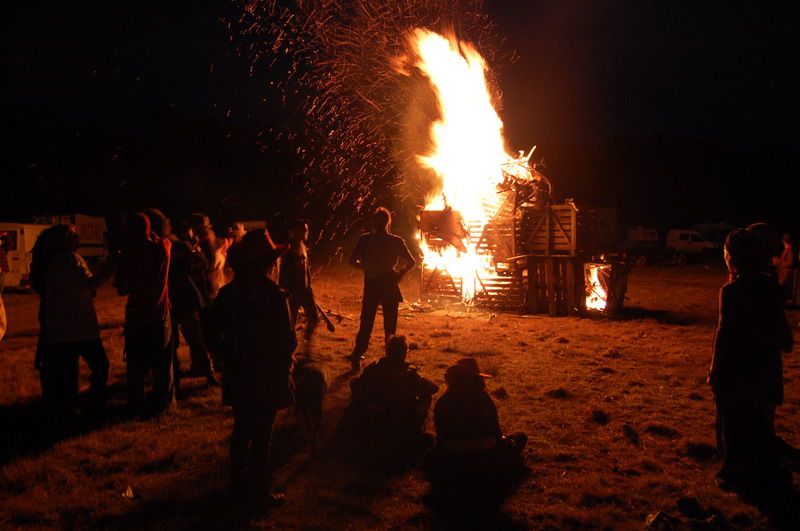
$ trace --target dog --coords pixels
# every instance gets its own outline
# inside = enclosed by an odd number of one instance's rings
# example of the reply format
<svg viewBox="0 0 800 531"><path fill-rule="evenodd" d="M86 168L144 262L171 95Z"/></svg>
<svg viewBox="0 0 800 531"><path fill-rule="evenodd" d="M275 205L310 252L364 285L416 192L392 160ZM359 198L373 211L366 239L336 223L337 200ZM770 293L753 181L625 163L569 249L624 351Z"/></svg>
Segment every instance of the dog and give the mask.
<svg viewBox="0 0 800 531"><path fill-rule="evenodd" d="M328 375L324 365L309 357L296 357L292 373L295 390L295 398L294 413L301 425L309 444L312 456L316 455L318 441L322 423L324 399L328 386Z"/></svg>

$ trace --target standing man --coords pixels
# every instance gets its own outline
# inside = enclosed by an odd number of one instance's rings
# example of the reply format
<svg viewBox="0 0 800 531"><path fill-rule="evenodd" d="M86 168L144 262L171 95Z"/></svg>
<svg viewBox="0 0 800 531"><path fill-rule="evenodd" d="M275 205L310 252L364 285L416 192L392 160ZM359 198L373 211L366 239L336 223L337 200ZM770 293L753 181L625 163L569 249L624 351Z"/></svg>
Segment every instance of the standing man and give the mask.
<svg viewBox="0 0 800 531"><path fill-rule="evenodd" d="M0 340L4 337L7 323L5 310L2 299L2 294L4 283L4 276L6 272L10 270L7 259L7 234L4 232L0 232Z"/></svg>
<svg viewBox="0 0 800 531"><path fill-rule="evenodd" d="M127 368L128 401L132 409L138 413L143 412L145 405L145 377L148 372L152 373L151 413L160 413L174 404L174 386L172 368L172 344L169 300L168 295L168 277L171 242L152 233L149 218L141 212L137 212L126 217L127 242L121 253L115 284L120 295L127 296L124 331L125 341L124 349Z"/></svg>
<svg viewBox="0 0 800 531"><path fill-rule="evenodd" d="M378 306L382 306L385 337L387 339L396 333L399 303L403 300L399 287L399 282L407 272L414 268L416 261L409 251L403 239L390 233L391 216L387 208L379 207L371 217L373 232L360 237L349 260L350 265L364 271L364 289L359 329L352 354L347 357L354 371L358 370L364 354L368 348Z"/></svg>
<svg viewBox="0 0 800 531"><path fill-rule="evenodd" d="M317 306L312 289L310 269L305 242L308 237L309 231L307 221L300 219L293 219L287 225L289 237L289 250L282 256L280 264L279 285L290 293L289 303L293 326L295 326L299 309L302 307L306 316L306 327L304 335L307 349L319 321Z"/></svg>
<svg viewBox="0 0 800 531"><path fill-rule="evenodd" d="M239 243L232 245L228 257L235 274L231 283L222 287L209 312L208 323L208 341L220 353L225 364L222 393L223 404L233 407L234 424L230 442L231 489L250 507L281 505L284 495L270 492L268 470L272 430L278 411L294 405L291 377L292 358L297 342L289 311L288 294L266 275L266 271L288 249L286 245L274 245L267 230L260 229L248 232Z"/></svg>

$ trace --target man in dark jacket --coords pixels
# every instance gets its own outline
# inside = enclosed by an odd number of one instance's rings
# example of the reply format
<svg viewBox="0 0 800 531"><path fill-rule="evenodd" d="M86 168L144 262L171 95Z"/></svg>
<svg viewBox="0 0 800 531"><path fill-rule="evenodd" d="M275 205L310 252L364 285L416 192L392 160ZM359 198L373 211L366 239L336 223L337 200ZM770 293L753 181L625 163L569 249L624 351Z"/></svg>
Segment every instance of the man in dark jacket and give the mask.
<svg viewBox="0 0 800 531"><path fill-rule="evenodd" d="M199 271L202 276L207 265L206 259L200 249L186 241L177 238L172 232L170 220L158 209L152 208L145 212L151 224L151 231L160 238L168 239L171 244L171 253L168 280L173 346L173 375L176 392L179 391L180 373L180 365L177 354L180 341L179 332L182 332L190 350L191 367L187 375L205 377L210 386L219 386L214 374L210 355L203 338L200 316L200 312L205 306L205 300L201 287L196 284L195 279Z"/></svg>
<svg viewBox="0 0 800 531"><path fill-rule="evenodd" d="M235 273L233 281L221 289L209 312L207 341L222 357L225 368L223 375L223 404L233 407L234 425L230 443L231 488L254 503L275 505L283 501L282 495L269 493L267 471L272 430L277 411L291 406L293 402L291 375L292 355L297 345L296 337L289 313L288 293L266 276L266 271L288 247L275 246L265 229L251 231L229 249L228 260Z"/></svg>
<svg viewBox="0 0 800 531"><path fill-rule="evenodd" d="M378 307L382 307L385 336L386 340L396 333L399 303L403 301L399 286L399 282L407 272L414 268L416 261L409 251L403 239L389 232L391 216L387 209L380 207L374 213L372 217L373 232L361 236L349 260L350 265L364 271L364 289L359 329L352 354L348 358L354 371L358 370L364 354L368 348Z"/></svg>
<svg viewBox="0 0 800 531"><path fill-rule="evenodd" d="M363 374L351 381L352 400L348 410L348 421L353 428L368 435L380 435L401 449L427 449L433 442L431 434L423 435L425 425L433 395L439 390L437 385L418 374L418 370L406 361L408 346L405 336L392 336L387 343L385 357L365 367Z"/></svg>
<svg viewBox="0 0 800 531"><path fill-rule="evenodd" d="M126 304L124 333L127 370L128 400L134 410L140 412L145 405L144 384L147 372L152 372L153 386L151 397L151 412L156 413L168 408L174 401L171 331L168 290L168 277L171 242L152 233L148 217L140 211L126 217L127 242L121 252L115 282L119 295L128 296Z"/></svg>
<svg viewBox="0 0 800 531"><path fill-rule="evenodd" d="M783 402L783 381L781 352L791 351L793 341L791 330L784 314L780 289L775 279L764 271L763 242L757 233L749 229L738 229L728 235L725 245L725 257L732 279L720 289L719 323L715 334L709 380L714 393L717 410L717 441L724 463L716 476L723 487L759 493L791 486L791 474L781 467L777 459L775 435L770 424L775 408Z"/></svg>

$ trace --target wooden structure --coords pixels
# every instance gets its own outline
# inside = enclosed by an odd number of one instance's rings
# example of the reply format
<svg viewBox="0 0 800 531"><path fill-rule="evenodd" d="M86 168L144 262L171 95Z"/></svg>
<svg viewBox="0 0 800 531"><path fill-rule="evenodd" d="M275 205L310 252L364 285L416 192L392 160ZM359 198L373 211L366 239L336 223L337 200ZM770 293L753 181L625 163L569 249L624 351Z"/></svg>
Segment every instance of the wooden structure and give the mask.
<svg viewBox="0 0 800 531"><path fill-rule="evenodd" d="M462 280L475 282L473 304L494 309L524 313L546 313L552 316L563 315L575 315L585 309L586 286L584 280L584 266L603 246L602 213L596 209L577 207L573 204L551 205L516 204L515 193L495 194L496 214L483 228L469 227L470 238L468 243L480 255L491 256L496 275ZM461 281L437 270L423 271L422 292L442 297L461 296Z"/></svg>

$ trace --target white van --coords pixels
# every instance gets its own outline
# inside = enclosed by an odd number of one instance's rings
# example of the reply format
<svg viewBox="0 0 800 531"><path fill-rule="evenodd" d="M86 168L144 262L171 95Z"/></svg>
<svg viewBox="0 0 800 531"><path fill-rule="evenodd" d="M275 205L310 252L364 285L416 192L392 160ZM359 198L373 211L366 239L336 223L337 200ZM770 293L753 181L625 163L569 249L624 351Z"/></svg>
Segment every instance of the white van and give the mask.
<svg viewBox="0 0 800 531"><path fill-rule="evenodd" d="M0 234L5 233L4 237L7 242L7 256L10 271L4 276L4 287L12 289L26 289L30 288L29 274L31 258L29 254L41 232L54 225L61 224L68 224L74 226L80 238L80 246L77 251L87 262L91 267L98 262L103 262L107 259L108 253L106 242L106 235L107 231L105 218L101 217L77 214L68 216L52 216L36 218L37 223L0 222Z"/></svg>
<svg viewBox="0 0 800 531"><path fill-rule="evenodd" d="M667 235L666 241L666 245L678 252L693 255L700 255L712 253L721 250L721 244L718 242L707 241L697 230L686 230L670 230Z"/></svg>
<svg viewBox="0 0 800 531"><path fill-rule="evenodd" d="M29 285L30 252L40 233L52 225L40 224L29 224L6 222L0 222L0 234L5 239L7 247L7 257L9 269L4 278L4 287L12 289L27 289Z"/></svg>

